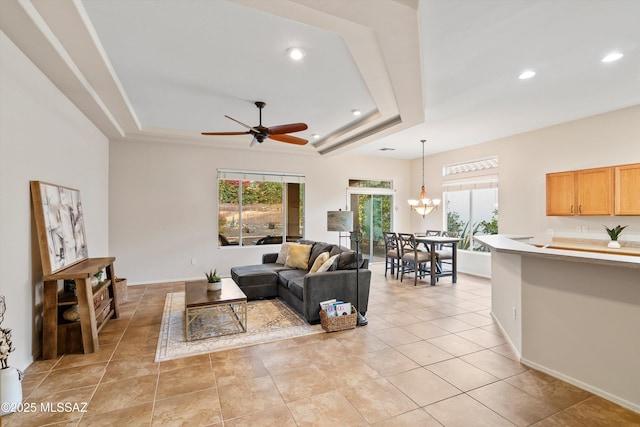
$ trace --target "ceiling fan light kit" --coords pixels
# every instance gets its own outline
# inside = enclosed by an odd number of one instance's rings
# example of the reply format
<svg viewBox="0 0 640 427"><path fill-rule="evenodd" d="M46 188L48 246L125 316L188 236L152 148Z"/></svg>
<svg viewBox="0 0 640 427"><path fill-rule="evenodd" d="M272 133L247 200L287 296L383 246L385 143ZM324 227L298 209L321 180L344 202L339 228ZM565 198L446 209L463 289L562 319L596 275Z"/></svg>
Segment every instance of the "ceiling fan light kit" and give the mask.
<svg viewBox="0 0 640 427"><path fill-rule="evenodd" d="M253 127L239 121L227 115L224 116L248 129L246 132L202 132L202 135L211 136L221 136L242 135L249 134L254 137L250 145L252 147L262 142L267 138L286 143L298 145L304 145L308 143L307 140L287 134L291 133L303 131L309 127L304 123L295 123L266 127L262 125L262 110L267 104L261 101L256 101L255 104L259 111L259 125Z"/></svg>

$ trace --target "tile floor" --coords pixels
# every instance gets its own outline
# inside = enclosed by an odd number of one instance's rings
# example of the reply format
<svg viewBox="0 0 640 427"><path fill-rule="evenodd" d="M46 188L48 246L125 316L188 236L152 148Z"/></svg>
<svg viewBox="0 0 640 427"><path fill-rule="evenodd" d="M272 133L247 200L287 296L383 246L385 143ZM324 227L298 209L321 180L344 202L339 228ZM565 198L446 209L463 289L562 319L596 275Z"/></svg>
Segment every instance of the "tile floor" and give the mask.
<svg viewBox="0 0 640 427"><path fill-rule="evenodd" d="M491 288L488 280L462 275L455 286L445 277L436 287L384 277L384 266L374 265L368 316L369 325L352 330L318 335L155 364L154 358L165 293L183 289L180 283L131 287L119 319L111 321L100 334L100 352L86 355L66 355L55 360L37 361L27 369L23 383L24 396L27 403L87 402L87 412L53 412L15 413L2 418L1 426L161 426L442 426L640 426L640 415L554 378L518 364L489 313Z"/></svg>

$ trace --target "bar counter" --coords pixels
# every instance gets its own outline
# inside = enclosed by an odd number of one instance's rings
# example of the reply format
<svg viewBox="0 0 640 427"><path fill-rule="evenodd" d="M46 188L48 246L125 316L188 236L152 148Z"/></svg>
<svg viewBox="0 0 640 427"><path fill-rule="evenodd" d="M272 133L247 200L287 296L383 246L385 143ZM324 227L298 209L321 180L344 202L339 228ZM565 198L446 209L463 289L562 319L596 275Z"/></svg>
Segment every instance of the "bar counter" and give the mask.
<svg viewBox="0 0 640 427"><path fill-rule="evenodd" d="M476 240L491 248L492 313L523 364L547 373L640 413L640 291L640 256L567 249L533 245L520 241L527 236L492 235L476 237Z"/></svg>

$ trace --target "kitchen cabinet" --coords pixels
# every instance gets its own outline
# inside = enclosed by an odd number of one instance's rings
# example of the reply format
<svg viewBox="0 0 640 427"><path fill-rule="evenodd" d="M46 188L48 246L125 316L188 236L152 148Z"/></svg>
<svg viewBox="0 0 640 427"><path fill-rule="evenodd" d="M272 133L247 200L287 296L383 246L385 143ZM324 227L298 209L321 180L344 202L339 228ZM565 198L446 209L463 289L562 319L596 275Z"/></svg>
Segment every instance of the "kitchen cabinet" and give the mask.
<svg viewBox="0 0 640 427"><path fill-rule="evenodd" d="M640 163L618 166L614 167L615 179L615 215L640 215Z"/></svg>
<svg viewBox="0 0 640 427"><path fill-rule="evenodd" d="M601 215L612 215L614 211L613 206L613 176L613 168L609 167L576 171L577 215Z"/></svg>
<svg viewBox="0 0 640 427"><path fill-rule="evenodd" d="M546 180L547 204L546 211L548 216L567 216L574 215L575 195L575 172L561 172L559 173L551 173L546 175Z"/></svg>
<svg viewBox="0 0 640 427"><path fill-rule="evenodd" d="M588 216L601 215L599 216L613 215L614 211L613 195L614 191L614 167L608 167L546 174L547 203L546 210L548 216Z"/></svg>

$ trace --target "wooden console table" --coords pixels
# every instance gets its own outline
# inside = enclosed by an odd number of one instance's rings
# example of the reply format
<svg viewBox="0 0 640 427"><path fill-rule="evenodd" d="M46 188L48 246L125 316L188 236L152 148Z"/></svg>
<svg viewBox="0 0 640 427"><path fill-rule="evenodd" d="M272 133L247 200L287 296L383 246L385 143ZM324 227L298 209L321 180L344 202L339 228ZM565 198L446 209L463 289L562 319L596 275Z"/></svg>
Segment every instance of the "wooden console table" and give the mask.
<svg viewBox="0 0 640 427"><path fill-rule="evenodd" d="M98 351L99 347L98 334L110 318L119 318L119 307L115 282L116 278L113 265L115 258L110 256L103 258L89 258L57 272L43 277L44 287L43 316L43 359L57 358L58 348L58 327L66 324L61 320L61 310L77 304L79 309L83 353L92 353ZM76 286L76 296L58 291L58 280L75 280ZM90 280L94 275L106 268L106 279L99 285L92 287ZM98 307L94 307L94 301L96 297L103 297Z"/></svg>

